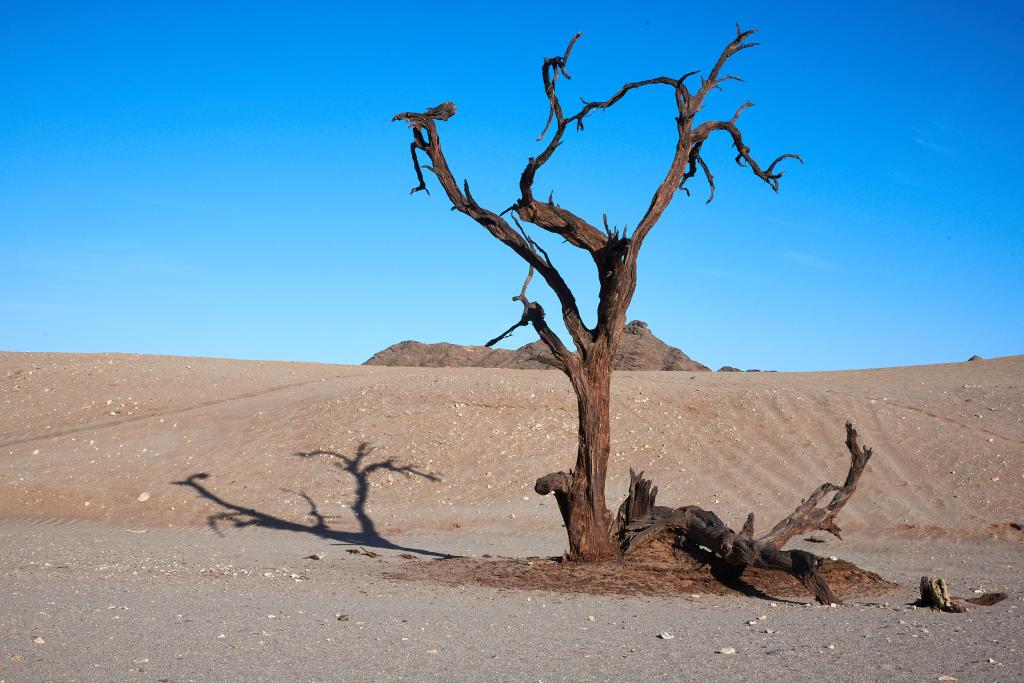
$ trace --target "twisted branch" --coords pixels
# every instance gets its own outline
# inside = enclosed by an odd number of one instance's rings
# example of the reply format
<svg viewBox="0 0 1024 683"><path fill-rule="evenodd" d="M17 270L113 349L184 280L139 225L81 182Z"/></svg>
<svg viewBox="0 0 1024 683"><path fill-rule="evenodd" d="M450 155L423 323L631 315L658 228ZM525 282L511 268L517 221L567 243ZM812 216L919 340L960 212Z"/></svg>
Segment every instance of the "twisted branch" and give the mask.
<svg viewBox="0 0 1024 683"><path fill-rule="evenodd" d="M541 74L548 105L548 116L539 139L543 141L553 126L553 133L542 153L529 159L520 178L520 198L500 215L480 207L471 195L468 182L460 189L442 153L435 122L447 120L455 114L455 106L449 101L421 113L405 112L394 118L408 122L414 133L410 148L418 183L411 192L427 191L423 170L434 172L455 209L470 216L517 253L540 274L556 294L562 307L562 317L578 351L577 361L586 357L595 340L607 349L615 346L636 286L636 264L639 251L649 231L658 222L678 189L690 193L685 184L700 169L709 184L709 203L715 196L715 178L701 151L704 143L716 130L728 132L738 153L734 159L777 192L783 172L775 169L785 159L803 160L795 154L782 154L764 168L753 157L737 124L741 113L752 104L745 101L728 121L708 121L695 126L695 119L710 91L729 81L743 81L737 75L721 73L725 65L736 53L758 45L748 40L756 31L737 28L735 38L727 44L694 93L684 82L699 72L691 71L678 78L662 76L624 84L608 100L584 102L579 111L566 117L556 88L560 77L571 78L566 67L581 33L574 35L561 55L543 59ZM560 146L570 123L582 131L585 118L595 111L610 108L634 90L650 85L671 85L677 108L677 141L673 158L649 205L631 236L609 229L605 218L604 231L555 203L551 195L545 203L532 196L536 174ZM560 236L569 243L590 253L598 269L600 288L597 325L592 331L583 324L574 296L544 251L524 233L516 217ZM519 234L501 217L512 212ZM426 154L432 165L420 166L419 153Z"/></svg>
<svg viewBox="0 0 1024 683"><path fill-rule="evenodd" d="M554 268L544 252L535 243L519 234L501 216L480 206L471 194L468 181L460 188L445 158L435 120L446 120L455 114L455 105L447 101L422 113L404 112L396 115L393 119L407 122L413 130L412 151L416 173L421 185L412 190L426 189L417 153L426 154L432 164L423 167L435 175L452 204L452 208L471 217L517 254L541 275L558 298L561 305L563 320L578 349L585 349L591 340L590 332L582 321L574 295L558 271ZM579 361L543 322L542 314L537 316L545 331L541 335L558 359L569 363L562 368L568 374Z"/></svg>
<svg viewBox="0 0 1024 683"><path fill-rule="evenodd" d="M819 565L816 556L800 550L781 550L794 534L821 529L840 536L835 518L852 495L872 453L871 449L860 446L856 430L847 422L847 446L851 454L851 465L844 485L840 487L827 483L818 488L790 514L765 535L753 539L754 515L750 513L738 534L712 512L693 506L671 508L654 505L657 491L650 481L630 471L629 495L620 506L613 531L622 540L622 552L626 555L659 538L708 548L718 559L739 571L750 565L786 571L799 579L818 601L827 604L840 602L819 572ZM823 496L833 491L837 493L825 509L816 509Z"/></svg>
<svg viewBox="0 0 1024 683"><path fill-rule="evenodd" d="M845 481L842 487L829 483L824 484L817 489L788 516L775 525L770 531L759 538L757 542L775 549L781 549L794 535L820 530L841 538L841 530L834 520L855 492L861 475L873 453L871 448L861 447L857 431L849 421L845 426L847 434L846 444L851 456L851 464ZM819 509L818 504L824 496L833 491L837 493L825 508Z"/></svg>
<svg viewBox="0 0 1024 683"><path fill-rule="evenodd" d="M519 327L528 325L531 321L531 304L526 296L527 289L534 273L534 269L531 265L523 284L519 295L515 296L512 300L522 302L524 310L521 319L501 334L486 343L484 347L490 347L511 335L513 331ZM542 308L539 315L543 317ZM537 316L536 311L532 315Z"/></svg>

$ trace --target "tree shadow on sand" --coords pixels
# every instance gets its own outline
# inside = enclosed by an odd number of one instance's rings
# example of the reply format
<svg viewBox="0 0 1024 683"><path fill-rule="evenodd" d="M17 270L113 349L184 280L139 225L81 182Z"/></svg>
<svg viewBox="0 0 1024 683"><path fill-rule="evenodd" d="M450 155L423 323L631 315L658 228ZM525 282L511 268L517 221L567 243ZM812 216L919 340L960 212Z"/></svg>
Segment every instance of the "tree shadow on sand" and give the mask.
<svg viewBox="0 0 1024 683"><path fill-rule="evenodd" d="M321 513L315 501L303 491L283 490L301 497L309 506L308 516L316 520L311 524L297 523L228 501L214 493L203 482L211 476L203 471L171 484L192 488L199 496L215 503L227 511L208 516L208 524L219 533L219 523L228 522L235 528L254 526L278 530L307 533L345 545L367 546L380 549L404 551L434 557L449 558L449 554L395 544L382 536L366 509L369 498L370 475L379 471L393 472L406 477L416 476L437 482L441 478L433 473L420 470L410 465L396 465L394 457L374 462L366 462L373 449L368 443L362 442L351 457L337 452L324 450L296 453L301 458L327 456L337 460L336 466L352 476L356 483L355 499L350 508L360 528L356 533L332 529L328 523L339 516L326 516Z"/></svg>

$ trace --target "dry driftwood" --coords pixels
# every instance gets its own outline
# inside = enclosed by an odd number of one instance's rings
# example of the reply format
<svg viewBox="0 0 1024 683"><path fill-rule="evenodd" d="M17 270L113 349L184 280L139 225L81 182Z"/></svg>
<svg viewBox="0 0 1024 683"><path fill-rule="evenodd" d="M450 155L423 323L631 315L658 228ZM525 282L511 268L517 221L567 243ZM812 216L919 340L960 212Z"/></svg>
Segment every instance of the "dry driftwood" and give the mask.
<svg viewBox="0 0 1024 683"><path fill-rule="evenodd" d="M923 607L927 607L946 612L959 613L967 612L965 608L954 600L950 594L945 580L939 578L933 579L923 575L920 580L920 598L916 604Z"/></svg>
<svg viewBox="0 0 1024 683"><path fill-rule="evenodd" d="M749 514L739 534L731 529L714 513L696 506L671 508L654 505L658 489L648 479L630 470L630 494L620 507L613 530L621 540L622 553L626 555L655 540L665 540L678 545L704 546L738 577L747 566L763 567L787 572L795 577L823 604L837 604L841 602L820 574L818 558L812 554L801 550L781 550L794 535L817 530L827 531L839 537L840 531L834 519L856 490L859 479L872 453L871 448L862 448L853 424L846 422L847 444L851 457L849 472L843 487L827 483L819 487L790 514L762 536L754 538L753 514ZM818 508L819 504L830 491L836 493L826 507ZM548 486L554 487L556 475L547 475Z"/></svg>
<svg viewBox="0 0 1024 683"><path fill-rule="evenodd" d="M956 600L960 600L979 606L990 606L998 603L1008 598L1008 594L1001 592L985 592L970 598L964 598L952 596L944 579L922 576L920 580L920 597L915 604L920 607L926 607L946 612L963 613L968 610Z"/></svg>

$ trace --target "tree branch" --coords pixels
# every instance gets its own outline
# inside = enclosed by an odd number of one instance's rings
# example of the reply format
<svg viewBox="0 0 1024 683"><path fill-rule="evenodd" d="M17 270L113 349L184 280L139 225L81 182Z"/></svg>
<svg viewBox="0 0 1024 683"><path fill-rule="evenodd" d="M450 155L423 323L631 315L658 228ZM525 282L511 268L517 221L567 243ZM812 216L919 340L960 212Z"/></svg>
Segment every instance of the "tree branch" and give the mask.
<svg viewBox="0 0 1024 683"><path fill-rule="evenodd" d="M546 203L538 202L533 195L533 187L537 171L548 161L561 143L568 126L575 121L578 130L583 130L583 119L593 111L610 107L619 101L630 91L650 84L666 84L678 88L685 76L681 80L662 77L626 84L608 100L597 102L584 102L581 110L572 116L566 117L555 87L560 74L570 79L566 67L573 47L582 34L578 32L571 40L564 54L560 56L545 58L542 65L542 76L545 93L549 101L549 111L547 120L538 141L542 140L554 122L555 128L551 141L539 156L530 158L520 178L521 197L513 207L522 219L563 237L571 244L595 254L607 244L608 236L574 213L556 205L550 201Z"/></svg>
<svg viewBox="0 0 1024 683"><path fill-rule="evenodd" d="M397 114L392 121L405 121L413 130L412 152L414 157L414 167L421 185L426 190L417 156L420 151L428 156L432 165L424 167L433 173L445 191L454 209L471 217L517 254L542 276L557 297L562 309L562 318L577 348L583 352L592 340L591 334L582 321L574 295L560 274L536 245L519 234L500 216L480 206L471 195L468 182L460 189L443 153L435 120L446 120L454 116L456 109L454 103L446 102L422 113L408 112ZM541 319L542 326L546 331L541 338L558 342L551 349L560 360L565 347Z"/></svg>
<svg viewBox="0 0 1024 683"><path fill-rule="evenodd" d="M529 301L526 296L526 292L533 275L534 269L531 265L523 284L519 295L513 297L513 301L520 301L523 305L523 313L521 319L507 330L497 337L487 342L485 346L490 347L508 336L519 327L532 324L543 342L548 346L563 370L571 380L575 380L580 368L580 357L568 350L556 333L547 326L543 307L538 303Z"/></svg>
<svg viewBox="0 0 1024 683"><path fill-rule="evenodd" d="M722 68L731 57L740 51L758 45L745 41L756 32L752 30L743 31L737 25L737 36L725 47L706 78L702 78L701 85L697 92L691 96L677 96L677 106L679 113L677 120L678 139L674 156L664 179L657 189L646 212L638 224L633 236L634 251L633 260L646 237L670 203L675 191L683 188L691 161L691 151L703 141L693 135L693 120L702 107L707 94L726 80L741 80L733 75L719 76Z"/></svg>
<svg viewBox="0 0 1024 683"><path fill-rule="evenodd" d="M541 73L550 109L540 140L553 128L551 139L540 155L530 158L520 178L520 198L503 213L512 212L521 219L560 236L573 245L589 252L598 268L601 287L596 330L586 329L571 292L543 250L524 233L518 235L500 216L481 208L473 199L466 184L464 193L459 189L441 151L434 120L448 120L456 111L449 102L421 114L403 113L394 118L409 122L415 136L411 150L419 183L413 192L426 188L417 154L421 152L429 156L433 166L423 167L435 173L456 210L471 216L517 253L542 275L559 299L565 323L581 356L585 357L592 343L602 334L602 346L613 347L636 285L636 267L639 251L649 231L658 222L678 189L686 191L685 184L700 169L709 183L709 203L715 195L714 175L700 152L709 134L722 129L730 134L737 150L736 162L747 167L776 191L783 172L774 170L781 161L799 156L782 154L766 167L759 165L744 142L736 121L751 103L745 102L728 121L708 121L694 128L694 121L710 91L731 80L740 81L739 76L721 73L728 60L737 53L758 44L748 41L755 31L737 29L736 36L723 50L695 93L690 91L684 81L697 72L690 72L678 78L660 77L625 84L606 101L584 102L579 112L566 117L557 92L557 81L562 76L568 79L567 65L580 33L571 39L562 55L543 59ZM580 130L587 115L613 106L634 89L657 84L673 86L677 110L677 142L671 164L631 237L617 235L606 226L603 231L552 201L537 201L532 194L536 175L561 143L569 124L575 123Z"/></svg>
<svg viewBox="0 0 1024 683"><path fill-rule="evenodd" d="M732 120L728 121L714 121L706 122L697 127L693 133L694 139L701 144L714 132L722 130L728 132L737 151L736 162L741 167L748 166L756 176L767 183L776 193L779 188L779 180L783 175L783 171L775 172L776 165L786 159L794 159L803 164L801 156L789 153L781 155L772 161L766 168L762 168L750 153L750 148L744 143L741 132L735 122L743 108L751 103L747 103L737 111Z"/></svg>
<svg viewBox="0 0 1024 683"><path fill-rule="evenodd" d="M566 124L576 121L577 130L584 130L583 119L595 110L608 108L620 101L629 91L653 84L664 84L677 88L684 79L697 72L691 72L680 79L674 79L667 77L658 77L641 81L628 83L623 86L609 99L597 102L591 102L583 101L584 106L578 113L566 119Z"/></svg>
<svg viewBox="0 0 1024 683"><path fill-rule="evenodd" d="M490 347L511 335L513 331L519 327L528 325L530 321L530 303L526 297L526 292L530 282L534 273L534 267L531 265L523 284L519 295L513 297L513 301L520 301L523 305L523 313L521 319L497 337L493 338L485 344L485 347Z"/></svg>
<svg viewBox="0 0 1024 683"><path fill-rule="evenodd" d="M545 58L542 65L542 77L545 93L549 102L549 113L543 130L537 141L542 140L553 122L556 126L555 133L550 143L539 156L530 158L520 180L521 197L513 207L522 219L565 238L569 243L593 253L603 246L604 237L599 230L572 212L557 206L551 201L545 204L535 200L532 193L533 183L537 170L550 158L561 142L566 126L566 121L556 89L556 84L560 75L570 78L566 68L573 47L582 34L578 32L570 41L563 55Z"/></svg>
<svg viewBox="0 0 1024 683"><path fill-rule="evenodd" d="M695 175L698 165L708 180L711 192L708 201L714 198L714 177L701 155L701 147L707 136L703 127L693 129L695 118L700 111L709 92L729 80L742 80L733 75L721 75L722 68L734 54L758 44L747 40L755 31L743 31L737 26L737 35L722 51L707 77L701 79L701 87L692 95L683 84L684 77L677 82L676 89L677 119L677 141L673 157L662 181L654 193L647 209L634 231L628 248L624 254L621 272L622 285L616 291L616 300L607 306L609 320L624 319L625 310L632 298L636 283L636 265L639 252L648 233L660 219L678 190L689 192L685 187L686 181ZM775 160L767 169L762 170L739 139L740 160L744 160L756 174L777 190L780 173L775 173L774 166L784 158L799 158L794 155L784 155ZM731 128L740 136L735 123L742 111L751 104L746 103L739 108L730 122L713 122L725 129Z"/></svg>
<svg viewBox="0 0 1024 683"><path fill-rule="evenodd" d="M759 538L757 542L775 549L780 549L795 535L823 529L841 539L841 530L835 522L835 518L855 492L859 479L872 455L872 448L861 448L857 432L852 423L846 422L846 444L851 456L851 463L844 485L839 487L827 482L818 488L787 517L779 522L767 533ZM818 504L824 496L833 491L837 493L824 509L818 509Z"/></svg>

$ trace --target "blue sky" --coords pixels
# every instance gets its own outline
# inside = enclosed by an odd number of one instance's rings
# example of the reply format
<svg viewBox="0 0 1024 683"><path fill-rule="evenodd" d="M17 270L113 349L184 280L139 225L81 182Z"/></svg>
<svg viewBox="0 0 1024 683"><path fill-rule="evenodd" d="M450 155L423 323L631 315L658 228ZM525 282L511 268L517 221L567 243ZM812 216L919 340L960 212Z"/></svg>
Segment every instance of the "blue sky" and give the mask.
<svg viewBox="0 0 1024 683"><path fill-rule="evenodd" d="M520 312L512 301L526 272L520 260L467 218L451 212L441 192L410 194L409 131L391 115L453 99L460 113L440 129L450 164L482 204L500 210L512 204L524 161L542 147L535 140L548 113L538 71L542 57L561 53L575 31L584 31L560 88L565 104L607 97L626 81L708 68L734 33L734 23L759 28L760 47L737 55L729 70L746 78L713 95L706 115L726 117L747 98L757 103L740 120L755 157L799 152L807 164L789 166L778 194L735 165L724 137L705 151L718 180L715 202L705 206L706 185L691 180L692 198L680 194L646 243L630 317L646 320L658 335L706 364L786 370L841 369L955 361L1024 353L1024 241L1019 208L1024 8L1019 2L941 3L608 3L555 7L550 3L483 4L194 3L55 3L6 1L0 13L0 350L108 351L355 363L399 339L480 344L510 325ZM635 226L672 156L674 104L667 89L648 89L591 118L584 133L572 133L538 178L535 189L591 220ZM591 322L596 281L586 255L550 239L543 241L574 288ZM535 280L530 292L553 312L555 299ZM537 337L521 329L505 345L516 347Z"/></svg>

